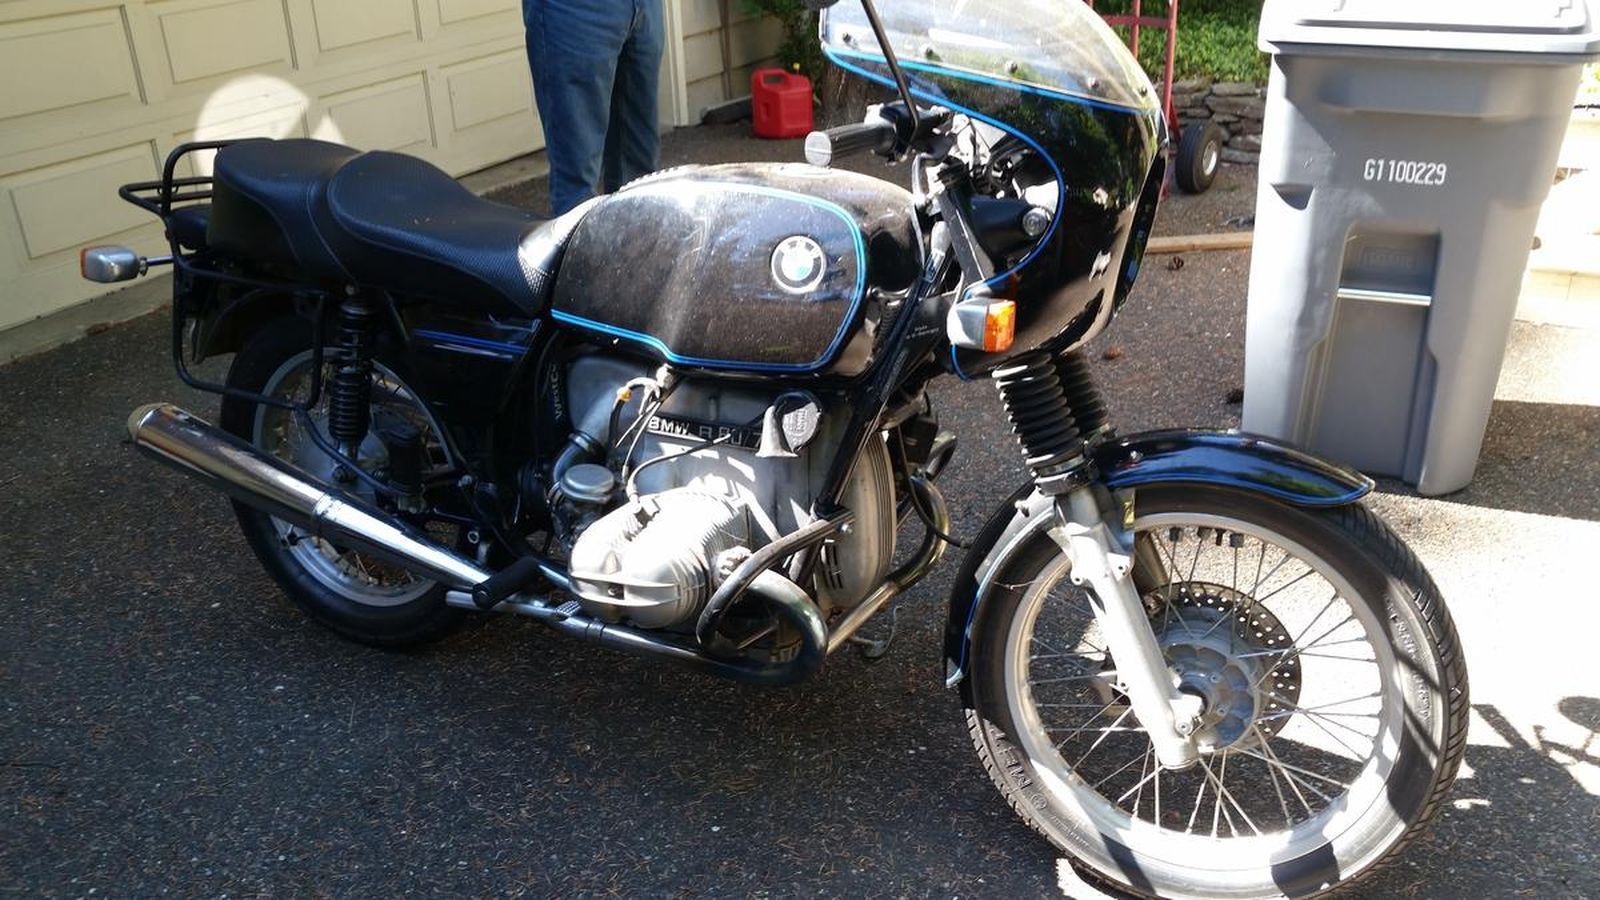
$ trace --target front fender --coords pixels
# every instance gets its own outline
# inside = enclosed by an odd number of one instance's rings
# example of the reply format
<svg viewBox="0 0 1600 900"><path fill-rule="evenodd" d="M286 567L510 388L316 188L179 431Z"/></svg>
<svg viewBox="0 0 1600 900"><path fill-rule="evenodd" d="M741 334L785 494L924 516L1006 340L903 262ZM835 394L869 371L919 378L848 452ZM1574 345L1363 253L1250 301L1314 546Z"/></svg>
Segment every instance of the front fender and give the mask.
<svg viewBox="0 0 1600 900"><path fill-rule="evenodd" d="M1091 451L1102 485L1115 492L1156 484L1200 484L1220 486L1262 494L1293 505L1328 508L1354 502L1373 490L1372 480L1356 470L1327 461L1275 439L1236 432L1193 430L1145 432L1105 442ZM944 644L947 685L964 684L973 622L1005 561L1038 531L1055 521L1052 499L1036 492L1029 483L1013 493L980 530L956 575L950 602ZM970 705L970 695L963 685L963 700Z"/></svg>
<svg viewBox="0 0 1600 900"><path fill-rule="evenodd" d="M1141 433L1105 442L1091 452L1103 483L1112 490L1122 490L1155 483L1195 483L1231 487L1263 494L1294 505L1317 507L1341 506L1358 500L1372 490L1375 482L1358 471L1317 457L1294 446L1267 437L1231 431L1182 429Z"/></svg>

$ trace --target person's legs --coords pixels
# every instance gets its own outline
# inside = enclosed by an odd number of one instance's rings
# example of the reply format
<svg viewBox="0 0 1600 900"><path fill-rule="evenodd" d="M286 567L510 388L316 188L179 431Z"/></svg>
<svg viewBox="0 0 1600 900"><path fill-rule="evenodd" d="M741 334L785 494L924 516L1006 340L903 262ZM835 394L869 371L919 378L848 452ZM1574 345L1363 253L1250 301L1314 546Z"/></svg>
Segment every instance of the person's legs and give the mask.
<svg viewBox="0 0 1600 900"><path fill-rule="evenodd" d="M594 194L600 178L618 57L627 38L633 10L610 0L522 0L527 46L536 100L547 143L552 214L564 213Z"/></svg>
<svg viewBox="0 0 1600 900"><path fill-rule="evenodd" d="M633 15L632 28L618 58L605 145L604 178L605 191L613 191L630 181L657 168L659 151L658 108L659 76L664 44L664 20L661 0L633 0L625 5Z"/></svg>

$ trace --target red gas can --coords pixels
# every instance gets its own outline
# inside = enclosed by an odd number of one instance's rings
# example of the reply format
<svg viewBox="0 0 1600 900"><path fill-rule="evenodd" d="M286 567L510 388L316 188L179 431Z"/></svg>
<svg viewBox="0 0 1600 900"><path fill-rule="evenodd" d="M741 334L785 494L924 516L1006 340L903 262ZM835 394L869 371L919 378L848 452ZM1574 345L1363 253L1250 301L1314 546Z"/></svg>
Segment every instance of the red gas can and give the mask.
<svg viewBox="0 0 1600 900"><path fill-rule="evenodd" d="M764 138L786 138L805 137L813 128L813 98L811 82L805 76L787 72L779 68L761 68L752 73L751 87L753 130L756 136Z"/></svg>

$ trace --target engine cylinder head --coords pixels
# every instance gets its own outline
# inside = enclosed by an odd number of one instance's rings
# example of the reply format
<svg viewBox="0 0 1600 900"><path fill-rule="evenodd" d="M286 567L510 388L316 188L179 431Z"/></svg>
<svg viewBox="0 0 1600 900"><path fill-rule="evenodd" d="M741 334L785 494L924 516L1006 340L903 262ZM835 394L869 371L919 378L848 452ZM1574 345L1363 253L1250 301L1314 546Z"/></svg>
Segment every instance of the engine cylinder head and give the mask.
<svg viewBox="0 0 1600 900"><path fill-rule="evenodd" d="M821 390L776 392L764 384L686 377L662 401L661 408L635 442L630 462L637 496L641 499L689 488L725 499L741 509L741 528L747 520L748 546L754 549L812 523L811 507L848 423L847 398ZM893 564L896 522L894 471L885 441L869 441L839 501L857 515L854 532L832 538L827 564L812 565L792 576L803 581L824 611L853 607L880 585ZM618 388L649 375L649 367L636 361L591 354L574 359L563 378L572 419L604 436ZM574 515L565 519L572 525L558 532L563 542L580 539L590 521ZM558 520L579 504L567 502L563 493L554 506ZM568 465L597 458L574 450ZM625 431L638 413L629 407L621 417ZM540 499L550 490L547 481L534 484ZM722 439L714 445L695 448L708 439ZM557 466L556 484L566 469Z"/></svg>
<svg viewBox="0 0 1600 900"><path fill-rule="evenodd" d="M613 510L581 532L571 551L570 577L581 604L590 614L607 621L625 620L644 628L665 628L696 615L715 585L717 555L749 542L748 518L744 509L722 498L689 487L646 496Z"/></svg>

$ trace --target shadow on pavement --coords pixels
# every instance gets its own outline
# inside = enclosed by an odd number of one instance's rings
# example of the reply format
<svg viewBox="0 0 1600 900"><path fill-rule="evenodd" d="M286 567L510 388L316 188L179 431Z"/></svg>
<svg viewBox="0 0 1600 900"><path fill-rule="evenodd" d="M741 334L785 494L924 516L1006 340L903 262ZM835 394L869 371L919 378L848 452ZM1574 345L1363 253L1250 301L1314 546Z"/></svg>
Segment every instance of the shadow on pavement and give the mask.
<svg viewBox="0 0 1600 900"><path fill-rule="evenodd" d="M1568 697L1560 702L1561 712L1588 734L1579 749L1537 738L1530 743L1493 704L1475 704L1473 710L1502 746L1488 745L1485 734L1476 731L1465 757L1472 774L1459 780L1438 823L1405 855L1398 870L1385 877L1416 896L1592 896L1596 888L1594 832L1600 820L1600 798L1581 785L1569 768L1577 763L1600 764L1593 752L1600 737L1600 700L1590 697ZM1442 871L1425 858L1436 853L1455 857ZM1543 840L1528 840L1531 833L1543 835Z"/></svg>
<svg viewBox="0 0 1600 900"><path fill-rule="evenodd" d="M1579 746L1568 746L1558 742L1545 740L1541 728L1539 732L1540 747L1543 752L1554 750L1567 756L1578 762L1600 767L1600 699L1589 697L1568 697L1559 702L1558 709L1568 720L1589 732Z"/></svg>

